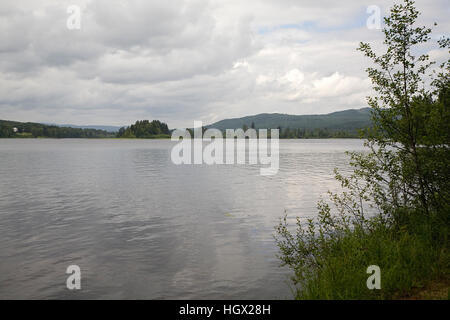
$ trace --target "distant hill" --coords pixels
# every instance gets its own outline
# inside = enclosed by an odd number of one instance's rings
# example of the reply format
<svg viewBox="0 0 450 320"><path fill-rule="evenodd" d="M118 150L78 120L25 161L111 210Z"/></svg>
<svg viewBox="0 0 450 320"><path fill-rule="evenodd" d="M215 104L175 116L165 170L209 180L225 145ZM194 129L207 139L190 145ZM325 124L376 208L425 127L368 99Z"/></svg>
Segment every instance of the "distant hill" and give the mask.
<svg viewBox="0 0 450 320"><path fill-rule="evenodd" d="M114 133L118 132L121 127L119 126L96 125L83 125L63 124L55 124L51 123L47 125L62 127L67 127L83 129L90 129L103 130L108 132L112 132Z"/></svg>
<svg viewBox="0 0 450 320"><path fill-rule="evenodd" d="M109 138L116 137L114 133L103 130L89 128L89 129L66 127L37 123L0 120L0 138L35 138L39 137L56 138Z"/></svg>
<svg viewBox="0 0 450 320"><path fill-rule="evenodd" d="M254 126L255 129L274 129L281 128L279 138L354 138L359 137L358 130L371 126L371 113L370 108L344 110L322 115L294 115L274 113L270 114L266 113L239 118L225 119L204 127L207 128L215 128L223 131L227 129L248 128ZM170 134L167 124L157 121L138 121L129 127L104 126L98 125L93 126L63 125L46 124L0 120L0 138L50 137L55 138L111 138L116 137L167 138Z"/></svg>
<svg viewBox="0 0 450 320"><path fill-rule="evenodd" d="M133 125L126 127L102 126L84 126L47 124L4 120L0 120L0 138L37 138L41 137L50 138L153 138L170 138L170 132L168 126L164 123L157 120L150 121L148 120L138 121Z"/></svg>
<svg viewBox="0 0 450 320"><path fill-rule="evenodd" d="M294 115L274 113L272 114L265 113L246 117L221 120L206 127L215 128L221 130L242 128L244 125L250 128L253 122L256 129L265 128L269 129L281 128L312 130L319 129L326 129L333 132L337 131L356 132L358 129L365 128L371 125L370 108L363 108L361 109L352 109L321 115Z"/></svg>

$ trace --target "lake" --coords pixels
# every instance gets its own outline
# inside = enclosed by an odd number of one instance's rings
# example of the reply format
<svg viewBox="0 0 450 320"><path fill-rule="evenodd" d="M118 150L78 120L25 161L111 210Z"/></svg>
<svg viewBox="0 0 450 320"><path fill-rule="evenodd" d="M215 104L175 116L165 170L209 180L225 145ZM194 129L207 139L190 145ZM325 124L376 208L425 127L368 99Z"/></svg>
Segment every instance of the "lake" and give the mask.
<svg viewBox="0 0 450 320"><path fill-rule="evenodd" d="M167 140L0 139L0 299L36 299L40 298L61 299L292 299L288 270L281 267L273 237L275 227L285 212L292 222L296 216L312 217L317 214L316 202L330 190L339 190L333 175L333 168L337 167L344 171L349 170L346 150L363 150L363 141L351 139L295 140L280 140L280 167L277 175L261 176L259 172L260 165L176 165L171 162L170 153L174 142ZM66 267L76 264L81 267L81 290L70 291L66 287Z"/></svg>

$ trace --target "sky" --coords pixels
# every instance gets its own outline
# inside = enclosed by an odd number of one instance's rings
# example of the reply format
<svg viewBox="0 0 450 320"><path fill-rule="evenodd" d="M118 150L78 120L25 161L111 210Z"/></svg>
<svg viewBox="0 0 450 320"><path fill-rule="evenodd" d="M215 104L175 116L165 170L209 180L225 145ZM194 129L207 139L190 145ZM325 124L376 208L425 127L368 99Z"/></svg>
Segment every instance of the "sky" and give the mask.
<svg viewBox="0 0 450 320"><path fill-rule="evenodd" d="M383 38L380 30L367 27L367 20L373 13L366 10L371 5L378 6L384 16L394 1L362 0L337 1L303 0L166 0L72 0L68 1L28 0L0 0L0 119L79 125L129 125L139 119L157 119L168 123L170 128L192 126L194 119L208 124L222 119L263 113L318 114L367 106L366 97L373 92L365 71L371 62L356 50L360 41L372 43L379 49ZM434 40L450 31L450 6L447 0L417 0L416 5L422 13L418 23L430 26L437 21L432 36ZM66 11L71 4L80 7L80 29L67 28L73 12ZM443 59L447 53L428 46L425 50L433 60Z"/></svg>

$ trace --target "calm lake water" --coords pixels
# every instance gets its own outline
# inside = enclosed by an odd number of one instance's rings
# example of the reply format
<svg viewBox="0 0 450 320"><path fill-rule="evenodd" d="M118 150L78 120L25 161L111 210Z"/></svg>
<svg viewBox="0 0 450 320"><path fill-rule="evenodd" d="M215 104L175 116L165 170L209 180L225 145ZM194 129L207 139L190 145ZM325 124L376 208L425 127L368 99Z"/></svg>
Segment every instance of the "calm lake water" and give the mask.
<svg viewBox="0 0 450 320"><path fill-rule="evenodd" d="M259 165L173 165L169 156L174 142L166 140L102 140L0 139L0 299L14 298L111 299L292 299L289 284L289 270L280 267L273 236L275 227L285 211L292 220L296 216L311 217L317 214L316 204L322 194L339 187L333 177L333 167L348 170L346 150L362 150L362 140L280 140L280 170L275 176L260 176ZM69 291L66 287L66 268L73 263L81 268L81 291Z"/></svg>

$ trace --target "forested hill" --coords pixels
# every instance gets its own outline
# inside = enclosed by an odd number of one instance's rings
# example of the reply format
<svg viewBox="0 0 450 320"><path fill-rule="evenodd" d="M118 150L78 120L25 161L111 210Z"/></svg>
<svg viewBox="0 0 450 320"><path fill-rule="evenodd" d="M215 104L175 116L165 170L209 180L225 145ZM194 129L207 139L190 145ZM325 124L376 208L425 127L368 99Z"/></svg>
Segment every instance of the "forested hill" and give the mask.
<svg viewBox="0 0 450 320"><path fill-rule="evenodd" d="M151 121L147 120L138 121L134 124L128 127L122 127L116 132L109 132L105 130L90 128L75 128L64 125L60 126L28 122L21 122L4 120L0 120L0 138L36 138L40 137L49 138L132 138L170 138L170 132L167 124L156 120Z"/></svg>
<svg viewBox="0 0 450 320"><path fill-rule="evenodd" d="M243 128L268 129L280 129L280 138L309 138L358 137L358 130L371 126L370 107L357 110L353 109L322 115L308 115L268 114L261 114L239 118L222 120L204 128L216 128L220 130ZM59 138L111 138L115 137L122 138L170 138L170 131L166 123L156 120L151 121L147 120L137 121L132 126L120 128L117 133L110 132L103 130L88 128L77 128L44 124L37 123L0 120L0 138L19 138L36 137Z"/></svg>
<svg viewBox="0 0 450 320"><path fill-rule="evenodd" d="M117 138L170 138L170 132L167 124L158 120L154 120L150 122L149 120L140 120L142 121L137 121L132 125L128 127L124 127L120 128L117 134Z"/></svg>
<svg viewBox="0 0 450 320"><path fill-rule="evenodd" d="M81 125L65 124L61 124L45 123L48 125L55 125L59 127L67 127L85 129L92 129L103 130L108 132L117 133L121 127L120 126L100 125Z"/></svg>
<svg viewBox="0 0 450 320"><path fill-rule="evenodd" d="M270 114L265 113L256 115L239 118L227 119L211 124L206 128L216 128L222 131L226 129L248 128L253 127L256 129L264 128L271 129L281 128L282 136L294 138L309 136L313 137L340 136L356 136L359 129L366 128L371 125L371 121L370 108L364 108L360 109L352 109L321 115L294 115L274 113Z"/></svg>
<svg viewBox="0 0 450 320"><path fill-rule="evenodd" d="M37 123L0 120L0 138L26 138L33 137L62 138L110 138L115 136L115 134L104 130L92 129L86 129L66 127L61 127L53 125L48 125Z"/></svg>

